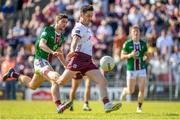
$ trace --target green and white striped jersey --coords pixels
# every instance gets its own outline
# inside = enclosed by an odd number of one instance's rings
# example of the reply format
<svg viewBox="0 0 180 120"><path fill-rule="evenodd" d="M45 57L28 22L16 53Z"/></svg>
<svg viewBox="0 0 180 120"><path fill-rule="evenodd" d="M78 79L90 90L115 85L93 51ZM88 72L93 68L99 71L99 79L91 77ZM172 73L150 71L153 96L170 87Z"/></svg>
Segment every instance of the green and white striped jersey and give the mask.
<svg viewBox="0 0 180 120"><path fill-rule="evenodd" d="M135 57L134 57L127 59L127 70L131 71L145 69L145 61L143 59L144 56L147 51L147 46L146 42L145 42L142 40L141 40L138 42L137 43L133 42L134 41L130 39L126 41L123 45L123 47L122 52L128 54L132 52L134 50L138 51L137 52L137 56Z"/></svg>
<svg viewBox="0 0 180 120"><path fill-rule="evenodd" d="M57 49L61 47L64 42L64 35L62 33L58 35L55 31L55 30L54 26L47 26L49 27L45 27L42 32L40 37L36 42L36 50L35 59L41 59L41 58L43 59L48 60L48 58L50 54L42 50L39 46L40 40L45 40L46 42L46 44L51 50L56 51Z"/></svg>

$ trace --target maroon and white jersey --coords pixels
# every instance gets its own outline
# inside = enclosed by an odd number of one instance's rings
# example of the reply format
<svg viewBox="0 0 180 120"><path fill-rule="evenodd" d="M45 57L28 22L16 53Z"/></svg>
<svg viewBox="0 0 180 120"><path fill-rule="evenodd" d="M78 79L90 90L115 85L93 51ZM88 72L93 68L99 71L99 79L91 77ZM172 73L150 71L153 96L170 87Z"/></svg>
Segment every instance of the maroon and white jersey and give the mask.
<svg viewBox="0 0 180 120"><path fill-rule="evenodd" d="M89 55L92 56L92 47L93 47L91 39L92 35L92 30L91 32L90 28L87 27L82 24L83 23L77 22L74 27L72 31L72 37L75 35L79 36L81 38L78 42L75 50L77 52L81 52Z"/></svg>

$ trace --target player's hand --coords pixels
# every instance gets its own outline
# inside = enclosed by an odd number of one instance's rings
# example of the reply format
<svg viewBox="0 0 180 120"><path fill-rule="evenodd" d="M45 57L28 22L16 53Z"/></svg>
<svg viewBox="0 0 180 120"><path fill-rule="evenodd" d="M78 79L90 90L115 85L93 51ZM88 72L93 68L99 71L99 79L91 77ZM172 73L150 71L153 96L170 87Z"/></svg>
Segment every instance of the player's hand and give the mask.
<svg viewBox="0 0 180 120"><path fill-rule="evenodd" d="M58 51L54 51L56 52L53 52L53 55L57 57L58 56L62 55L62 53Z"/></svg>
<svg viewBox="0 0 180 120"><path fill-rule="evenodd" d="M67 55L67 60L69 61L75 54L75 52L69 52Z"/></svg>
<svg viewBox="0 0 180 120"><path fill-rule="evenodd" d="M132 57L136 57L137 55L137 51L133 50L130 54L129 56Z"/></svg>

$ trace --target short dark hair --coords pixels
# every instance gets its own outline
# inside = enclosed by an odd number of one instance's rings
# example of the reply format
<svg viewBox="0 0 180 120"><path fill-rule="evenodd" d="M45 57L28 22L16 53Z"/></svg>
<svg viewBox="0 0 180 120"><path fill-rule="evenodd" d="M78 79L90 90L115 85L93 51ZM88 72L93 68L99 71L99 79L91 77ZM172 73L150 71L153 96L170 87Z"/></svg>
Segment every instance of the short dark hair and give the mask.
<svg viewBox="0 0 180 120"><path fill-rule="evenodd" d="M68 15L66 14L64 14L60 13L62 14L57 14L56 16L56 20L58 20L58 21L65 18L66 19L68 19Z"/></svg>
<svg viewBox="0 0 180 120"><path fill-rule="evenodd" d="M133 24L132 29L140 29L139 25L134 25Z"/></svg>
<svg viewBox="0 0 180 120"><path fill-rule="evenodd" d="M93 11L94 10L92 5L86 5L82 7L81 6L80 12L82 13L86 13L88 11Z"/></svg>

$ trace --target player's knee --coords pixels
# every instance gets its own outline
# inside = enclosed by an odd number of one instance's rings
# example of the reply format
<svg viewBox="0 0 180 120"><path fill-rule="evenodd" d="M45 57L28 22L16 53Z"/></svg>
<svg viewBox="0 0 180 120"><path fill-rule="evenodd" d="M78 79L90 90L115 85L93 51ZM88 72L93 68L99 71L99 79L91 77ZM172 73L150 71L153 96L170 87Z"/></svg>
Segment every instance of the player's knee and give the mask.
<svg viewBox="0 0 180 120"><path fill-rule="evenodd" d="M59 83L59 85L64 86L66 83L62 81Z"/></svg>
<svg viewBox="0 0 180 120"><path fill-rule="evenodd" d="M55 81L51 81L52 86L58 86L58 85Z"/></svg>
<svg viewBox="0 0 180 120"><path fill-rule="evenodd" d="M130 94L134 93L135 89L131 88L129 89L128 90L129 94Z"/></svg>
<svg viewBox="0 0 180 120"><path fill-rule="evenodd" d="M63 80L59 79L58 78L57 84L63 86L66 84Z"/></svg>
<svg viewBox="0 0 180 120"><path fill-rule="evenodd" d="M59 76L57 80L55 82L59 85L64 86L67 82L67 80L60 76Z"/></svg>
<svg viewBox="0 0 180 120"><path fill-rule="evenodd" d="M144 94L144 90L140 90L138 91L142 94Z"/></svg>
<svg viewBox="0 0 180 120"><path fill-rule="evenodd" d="M51 78L52 81L57 81L57 80L60 76L58 73L50 71L49 73L48 73Z"/></svg>

